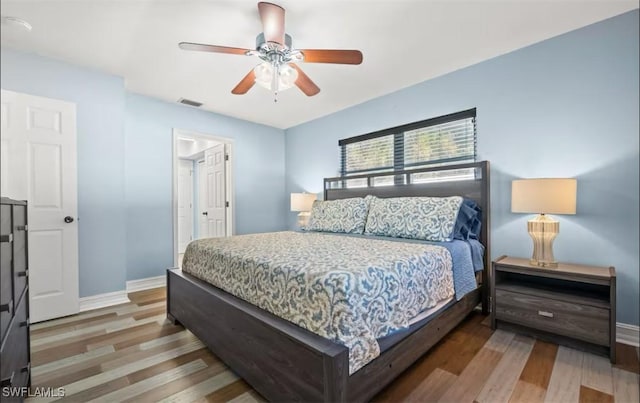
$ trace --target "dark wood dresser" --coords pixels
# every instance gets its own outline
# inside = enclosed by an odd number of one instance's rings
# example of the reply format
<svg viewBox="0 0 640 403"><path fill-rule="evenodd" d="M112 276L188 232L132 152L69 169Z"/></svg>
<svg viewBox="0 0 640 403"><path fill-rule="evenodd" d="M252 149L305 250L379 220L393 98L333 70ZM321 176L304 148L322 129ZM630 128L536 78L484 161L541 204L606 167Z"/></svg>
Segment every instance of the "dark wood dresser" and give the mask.
<svg viewBox="0 0 640 403"><path fill-rule="evenodd" d="M572 347L609 356L612 363L616 361L616 276L614 267L600 267L560 263L557 268L540 267L530 264L528 259L524 259L502 256L493 262L491 279L493 283L491 288L492 326L516 331Z"/></svg>
<svg viewBox="0 0 640 403"><path fill-rule="evenodd" d="M27 224L27 203L6 198L1 198L0 203L0 296L1 309L0 326L1 345L0 350L0 371L1 387L29 387L31 383L30 364L29 307L28 285Z"/></svg>

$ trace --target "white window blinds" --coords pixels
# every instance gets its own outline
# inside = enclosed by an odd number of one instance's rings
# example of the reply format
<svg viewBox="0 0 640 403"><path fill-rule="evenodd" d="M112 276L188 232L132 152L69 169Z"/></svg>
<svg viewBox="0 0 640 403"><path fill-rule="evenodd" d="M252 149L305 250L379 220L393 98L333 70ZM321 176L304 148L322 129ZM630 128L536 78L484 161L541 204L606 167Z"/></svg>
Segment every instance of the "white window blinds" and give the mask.
<svg viewBox="0 0 640 403"><path fill-rule="evenodd" d="M378 172L388 170L393 170L394 164L394 148L393 135L389 135L356 142L344 145L345 149L344 155L345 159L344 163L346 174L352 174L374 172Z"/></svg>
<svg viewBox="0 0 640 403"><path fill-rule="evenodd" d="M339 145L341 149L341 175L345 176L392 171L397 171L470 162L474 162L476 158L476 109L469 110L397 127L346 139L340 140ZM429 174L423 177L423 181L429 181ZM433 177L434 180L442 179Z"/></svg>

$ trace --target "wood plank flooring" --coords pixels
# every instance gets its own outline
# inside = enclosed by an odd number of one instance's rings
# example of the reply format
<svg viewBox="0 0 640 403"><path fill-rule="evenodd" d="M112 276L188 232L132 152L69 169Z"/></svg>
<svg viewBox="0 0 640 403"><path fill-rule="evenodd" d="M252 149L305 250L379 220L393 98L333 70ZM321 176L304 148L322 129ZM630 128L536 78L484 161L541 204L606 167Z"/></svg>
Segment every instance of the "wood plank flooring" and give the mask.
<svg viewBox="0 0 640 403"><path fill-rule="evenodd" d="M197 338L183 328L171 325L165 318L165 289L161 288L129 294L130 303L110 307L33 325L31 329L33 387L65 387L65 396L59 401L80 402L260 402L265 400L205 348ZM501 330L491 331L486 317L474 312L459 326L375 398L375 402L562 402L607 402L630 403L639 401L638 385L640 369L638 347L617 344L618 364L612 366L607 358L540 341ZM27 401L46 402L55 399L33 398Z"/></svg>

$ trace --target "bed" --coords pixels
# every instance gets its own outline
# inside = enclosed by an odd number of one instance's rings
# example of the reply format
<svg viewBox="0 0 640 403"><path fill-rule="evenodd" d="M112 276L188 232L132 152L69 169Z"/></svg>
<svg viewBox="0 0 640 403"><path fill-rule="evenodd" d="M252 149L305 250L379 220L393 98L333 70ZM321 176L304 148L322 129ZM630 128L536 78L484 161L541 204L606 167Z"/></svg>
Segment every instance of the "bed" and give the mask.
<svg viewBox="0 0 640 403"><path fill-rule="evenodd" d="M476 201L482 210L482 230L479 239L485 250L483 261L485 270L480 272L477 286L459 298L442 299L438 304L429 304L431 314L416 318L400 330L376 339L377 351L372 355L364 348L363 359L354 361L354 343L336 342L334 335L325 335L303 321L296 325L290 316L287 320L273 314L274 308L267 306L258 307L260 300L234 292L243 299L213 285L218 283L195 271L191 275L178 269L169 269L167 273L167 316L172 321L183 325L199 338L222 360L266 398L273 401L366 401L382 389L458 324L480 303L484 313L488 310L489 258L489 163L484 161L441 168L430 168L393 173L394 186L374 186L383 174L350 176L349 181L359 180L361 187L346 187L344 178L326 178L324 186L324 200L338 200L371 195L381 198L416 196L446 197L461 196ZM246 243L260 244L260 237L281 237L289 242L291 237L298 243L325 241L333 249L340 242L353 248L365 240L346 238L338 242L330 235L280 233L273 235L255 235L245 238ZM455 172L467 172L464 180L415 183L415 179L421 175L437 175L445 170ZM415 247L403 242L401 246L385 245L391 241L365 241L378 243L376 249L390 248L385 254L393 254L396 248L409 250Z"/></svg>

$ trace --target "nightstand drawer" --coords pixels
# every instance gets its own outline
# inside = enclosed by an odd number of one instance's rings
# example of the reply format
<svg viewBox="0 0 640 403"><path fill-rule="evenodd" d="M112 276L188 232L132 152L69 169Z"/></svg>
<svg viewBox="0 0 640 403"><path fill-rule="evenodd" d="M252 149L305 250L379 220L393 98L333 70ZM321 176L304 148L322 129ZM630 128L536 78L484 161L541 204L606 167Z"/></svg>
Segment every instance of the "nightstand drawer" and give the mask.
<svg viewBox="0 0 640 403"><path fill-rule="evenodd" d="M523 325L604 346L610 346L609 334L610 318L610 310L592 306L551 299L533 295L510 292L496 287L495 292L496 303L495 308L496 319Z"/></svg>

